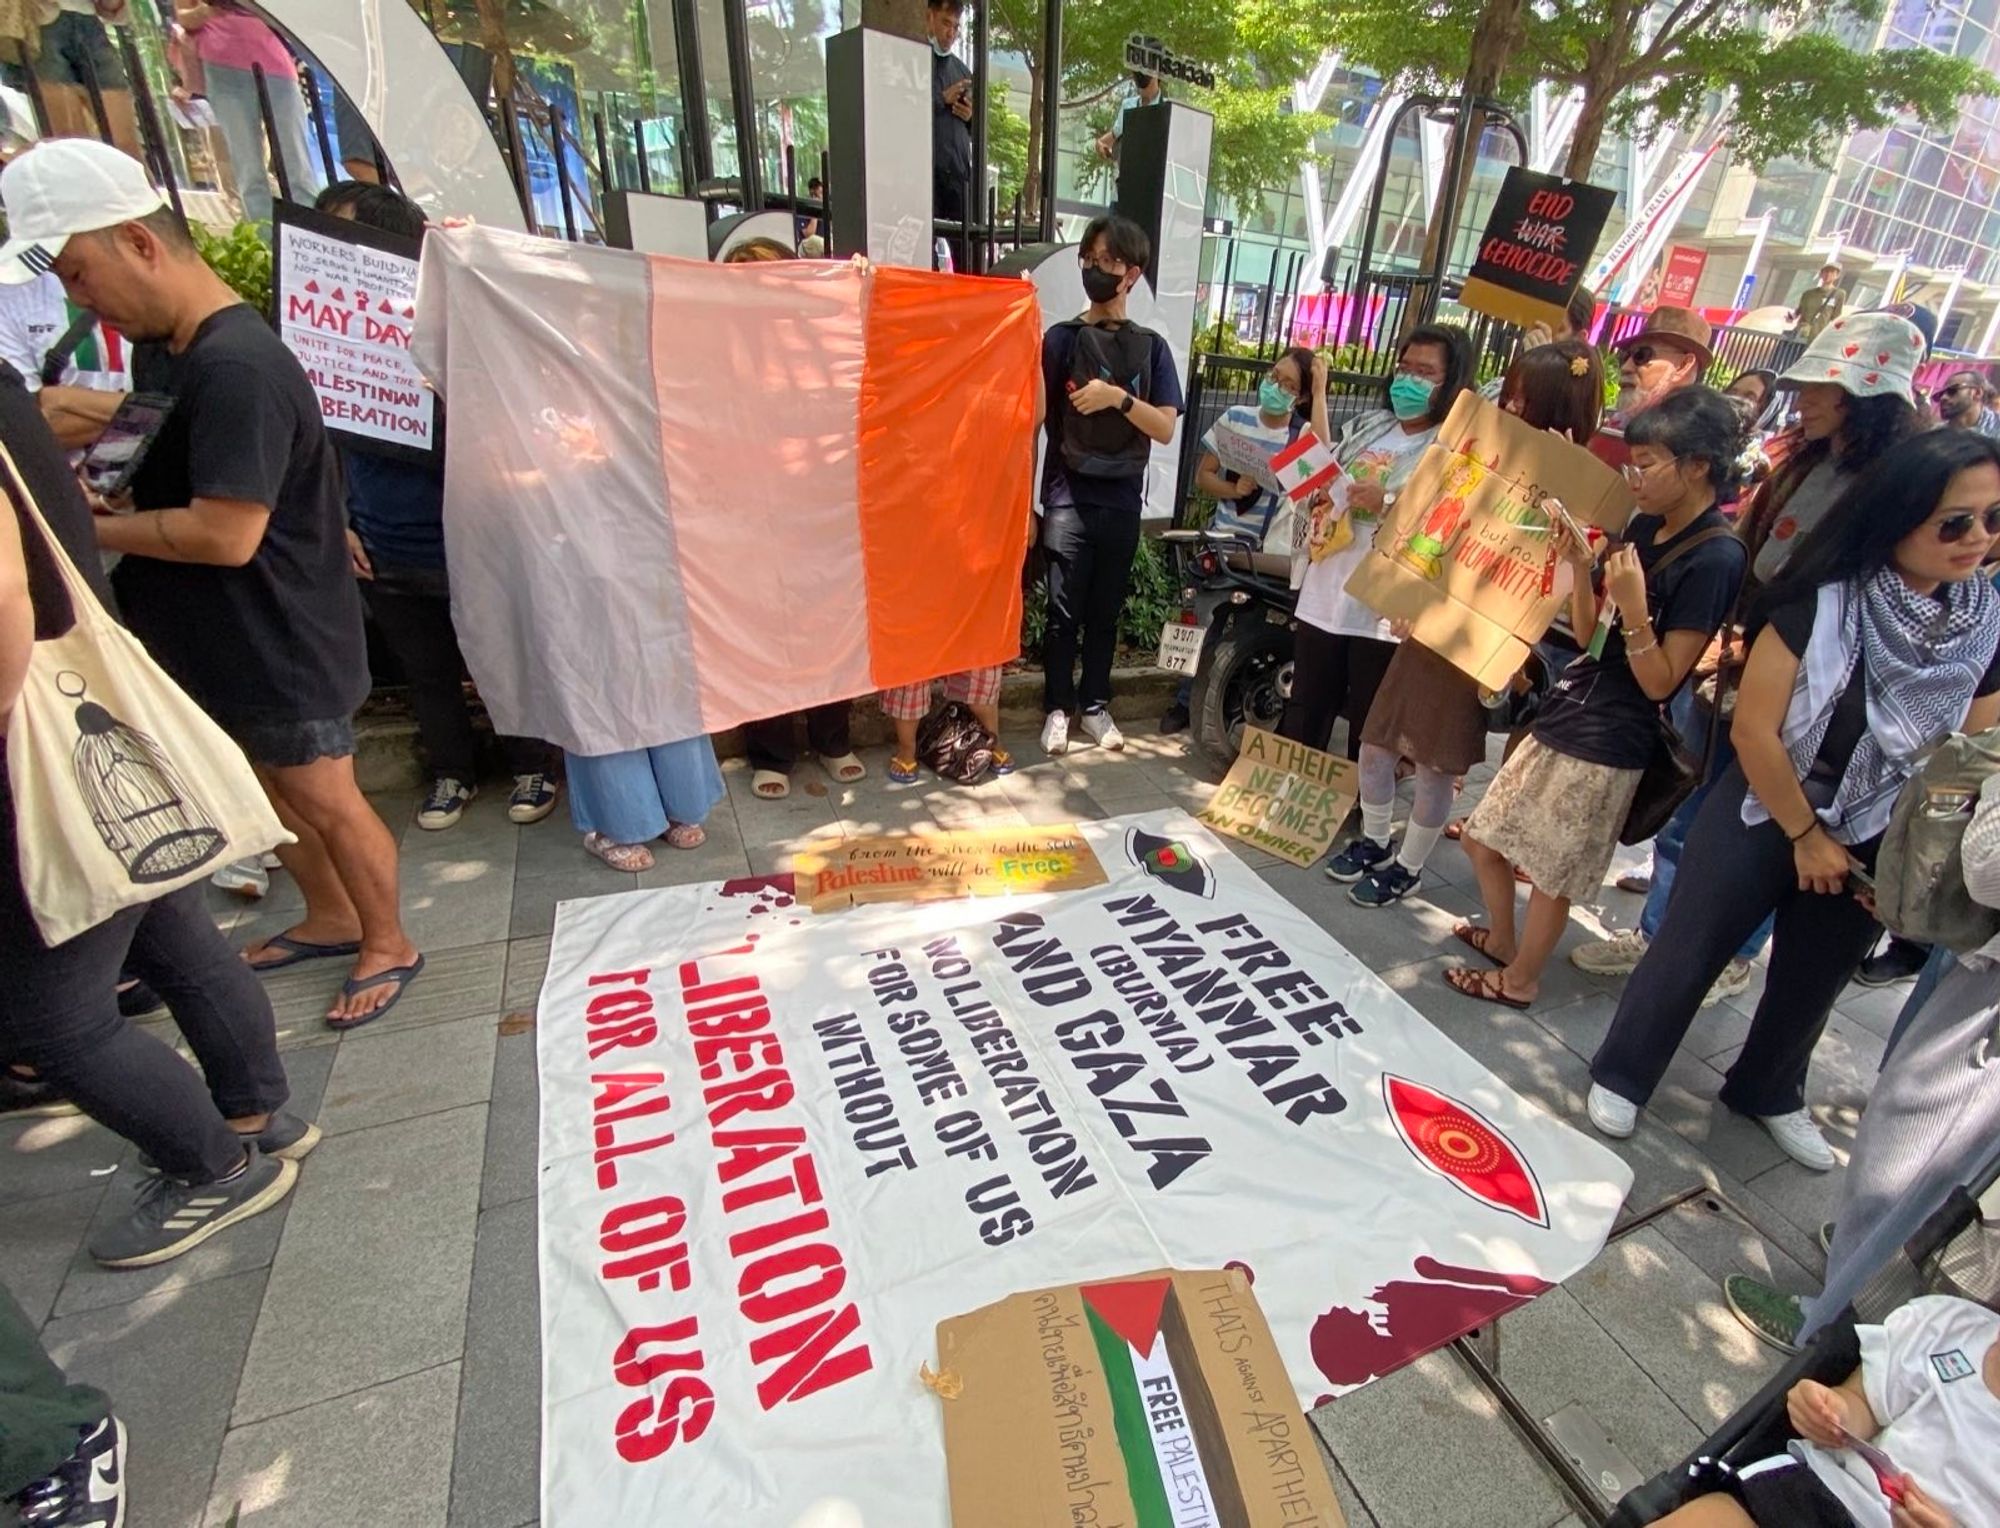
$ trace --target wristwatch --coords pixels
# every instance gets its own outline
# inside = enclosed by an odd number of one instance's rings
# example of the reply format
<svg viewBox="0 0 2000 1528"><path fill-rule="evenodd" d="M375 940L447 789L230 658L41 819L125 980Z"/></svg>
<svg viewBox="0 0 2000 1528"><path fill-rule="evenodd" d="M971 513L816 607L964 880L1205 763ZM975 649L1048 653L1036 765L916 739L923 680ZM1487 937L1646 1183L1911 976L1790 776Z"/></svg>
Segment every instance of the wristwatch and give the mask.
<svg viewBox="0 0 2000 1528"><path fill-rule="evenodd" d="M1125 392L1118 409L1121 415L1129 415L1136 400L1132 394Z"/></svg>

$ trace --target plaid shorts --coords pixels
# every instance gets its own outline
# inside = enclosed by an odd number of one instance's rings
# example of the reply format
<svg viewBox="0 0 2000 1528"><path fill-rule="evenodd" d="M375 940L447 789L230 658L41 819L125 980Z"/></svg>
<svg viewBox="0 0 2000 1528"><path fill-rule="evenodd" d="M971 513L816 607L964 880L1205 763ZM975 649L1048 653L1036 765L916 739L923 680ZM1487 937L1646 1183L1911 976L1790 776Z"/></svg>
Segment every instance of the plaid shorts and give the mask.
<svg viewBox="0 0 2000 1528"><path fill-rule="evenodd" d="M967 671L949 676L943 681L946 701L958 701L971 706L996 705L1001 695L1002 669L996 666ZM895 720L921 720L930 710L933 679L882 691L881 703L884 714Z"/></svg>

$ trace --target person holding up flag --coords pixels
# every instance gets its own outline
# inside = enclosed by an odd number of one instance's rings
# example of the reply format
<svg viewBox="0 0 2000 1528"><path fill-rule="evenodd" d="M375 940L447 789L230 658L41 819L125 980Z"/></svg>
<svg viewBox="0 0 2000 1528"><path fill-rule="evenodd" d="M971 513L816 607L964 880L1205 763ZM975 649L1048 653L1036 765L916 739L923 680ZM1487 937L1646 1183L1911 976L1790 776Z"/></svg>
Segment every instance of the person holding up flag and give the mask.
<svg viewBox="0 0 2000 1528"><path fill-rule="evenodd" d="M1406 483L1458 397L1474 380L1474 351L1465 329L1452 325L1423 325L1404 340L1386 390L1385 408L1359 416L1346 426L1329 454L1344 476L1329 493L1318 496L1306 538L1294 552L1291 583L1299 591L1292 692L1279 725L1279 735L1312 748L1326 749L1335 719L1347 719L1346 757L1358 759L1364 720L1395 649L1386 620L1346 591L1347 580L1372 547L1374 534L1396 492ZM1295 483L1325 472L1324 461L1308 466L1302 453L1287 464Z"/></svg>

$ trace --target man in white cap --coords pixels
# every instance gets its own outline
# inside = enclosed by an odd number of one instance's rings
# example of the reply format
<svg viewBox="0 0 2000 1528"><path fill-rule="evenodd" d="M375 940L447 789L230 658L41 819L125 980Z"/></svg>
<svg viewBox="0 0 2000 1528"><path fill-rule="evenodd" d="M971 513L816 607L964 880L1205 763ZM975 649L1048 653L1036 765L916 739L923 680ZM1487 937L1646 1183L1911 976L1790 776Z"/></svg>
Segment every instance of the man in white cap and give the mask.
<svg viewBox="0 0 2000 1528"><path fill-rule="evenodd" d="M350 571L336 461L311 384L266 321L212 272L137 160L95 141L64 139L41 144L0 171L0 191L12 235L0 249L0 284L54 271L72 300L97 313L136 345L132 370L139 389L175 399L131 482L135 513L99 516L99 545L124 555L113 581L126 620L160 662L245 750L296 843L280 853L306 898L303 919L244 953L260 972L324 958L354 959L353 972L326 1017L339 1030L377 1018L396 1002L424 963L400 925L396 841L362 795L354 773L354 714L370 688L360 604Z"/></svg>

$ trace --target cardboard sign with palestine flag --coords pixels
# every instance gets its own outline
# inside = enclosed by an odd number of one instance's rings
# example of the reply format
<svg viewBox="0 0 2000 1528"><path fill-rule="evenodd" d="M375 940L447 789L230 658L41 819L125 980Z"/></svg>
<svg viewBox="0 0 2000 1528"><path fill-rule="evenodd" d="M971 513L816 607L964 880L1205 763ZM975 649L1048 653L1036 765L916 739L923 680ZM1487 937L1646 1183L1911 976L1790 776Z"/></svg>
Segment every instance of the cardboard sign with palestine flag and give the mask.
<svg viewBox="0 0 2000 1528"><path fill-rule="evenodd" d="M939 1373L932 1379L943 1409L953 1528L1016 1528L1023 1524L1129 1524L1136 1528L1299 1528L1342 1528L1344 1518L1251 1287L1241 1267L1209 1271L1158 1271L1101 1283L1071 1284L1019 1294L938 1325Z"/></svg>
<svg viewBox="0 0 2000 1528"><path fill-rule="evenodd" d="M1613 190L1509 166L1459 299L1466 308L1518 325L1554 325L1562 320L1614 202Z"/></svg>

